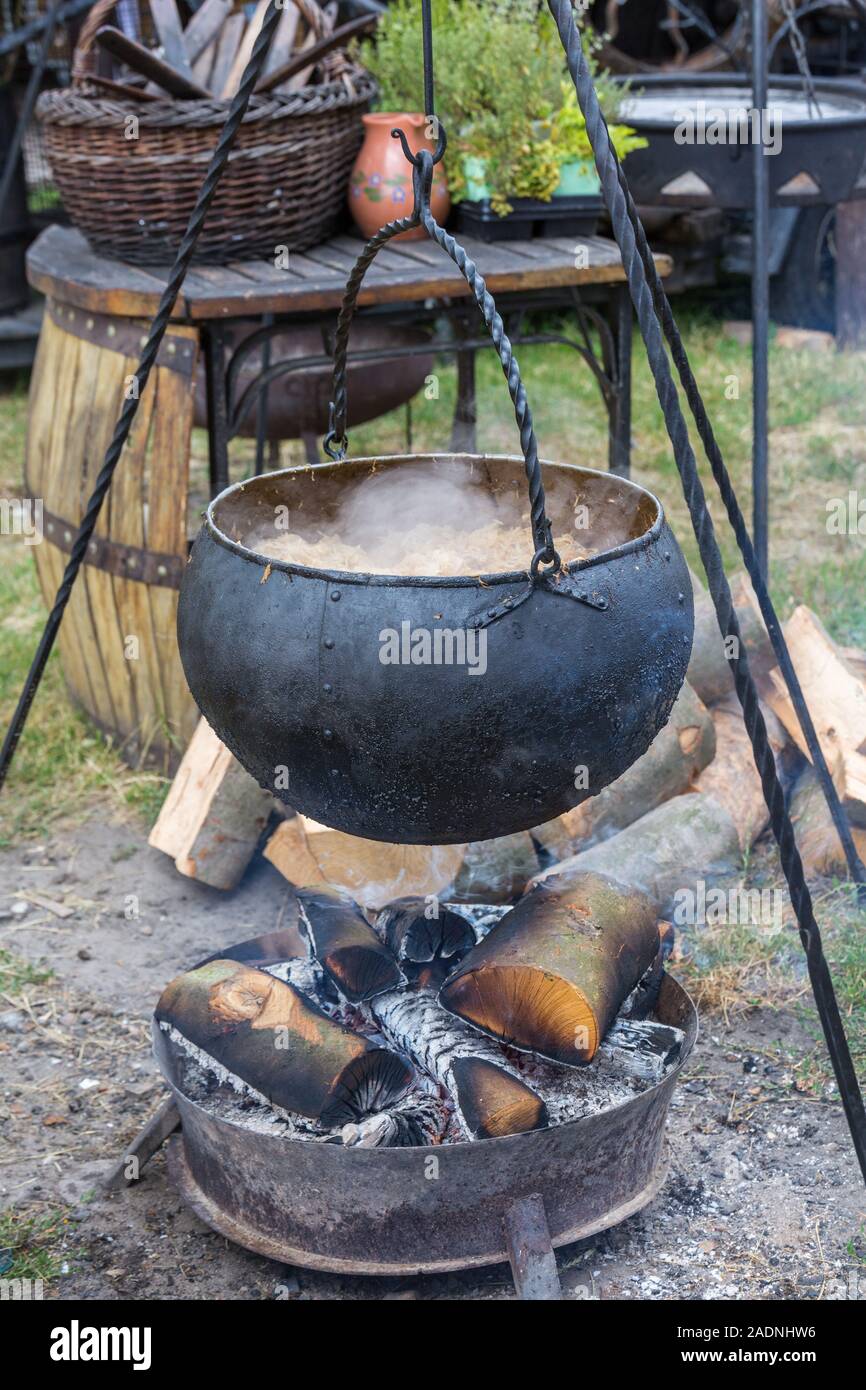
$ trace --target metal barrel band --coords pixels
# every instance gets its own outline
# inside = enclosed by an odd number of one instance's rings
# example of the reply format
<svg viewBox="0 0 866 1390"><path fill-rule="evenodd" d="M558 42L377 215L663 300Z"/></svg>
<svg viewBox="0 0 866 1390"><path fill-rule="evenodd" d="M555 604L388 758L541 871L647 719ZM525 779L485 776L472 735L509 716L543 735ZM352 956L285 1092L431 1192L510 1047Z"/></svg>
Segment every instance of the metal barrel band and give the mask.
<svg viewBox="0 0 866 1390"><path fill-rule="evenodd" d="M430 150L423 149L413 156L402 131L394 130L391 134L400 140L413 168L414 207L411 216L386 224L367 242L349 276L335 332L333 395L330 407L330 428L323 445L329 456L338 461L346 456L347 391L346 378L349 333L364 275L381 247L394 236L420 226L451 258L470 288L498 353L514 407L525 465L530 501L531 526L535 550L558 571L562 564L553 543L551 522L547 516L544 491L531 412L513 349L494 301L478 268L460 244L436 222L429 207L434 160ZM440 126L441 140L445 130Z"/></svg>

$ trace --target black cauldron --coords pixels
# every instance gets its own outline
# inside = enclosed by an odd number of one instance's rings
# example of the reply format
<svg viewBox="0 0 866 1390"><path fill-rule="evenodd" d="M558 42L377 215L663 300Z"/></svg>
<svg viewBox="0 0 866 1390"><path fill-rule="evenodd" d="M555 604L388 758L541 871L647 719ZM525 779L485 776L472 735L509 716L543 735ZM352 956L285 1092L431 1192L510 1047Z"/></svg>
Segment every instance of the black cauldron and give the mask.
<svg viewBox="0 0 866 1390"><path fill-rule="evenodd" d="M555 537L573 529L577 502L590 522L579 538L592 554L530 583L528 571L484 576L404 577L308 569L255 552L282 507L311 534L333 522L348 486L374 474L423 466L494 499L513 498L516 519L525 500L524 458L443 455L342 461L270 473L228 488L212 503L192 551L181 591L178 618L180 652L190 689L209 724L260 784L317 821L359 836L401 843L444 844L495 837L541 824L596 794L640 757L666 722L687 670L693 634L692 588L684 561L656 497L628 480L574 465L543 463L542 476ZM405 631L484 632L485 670L445 659L439 664L382 664L382 633Z"/></svg>

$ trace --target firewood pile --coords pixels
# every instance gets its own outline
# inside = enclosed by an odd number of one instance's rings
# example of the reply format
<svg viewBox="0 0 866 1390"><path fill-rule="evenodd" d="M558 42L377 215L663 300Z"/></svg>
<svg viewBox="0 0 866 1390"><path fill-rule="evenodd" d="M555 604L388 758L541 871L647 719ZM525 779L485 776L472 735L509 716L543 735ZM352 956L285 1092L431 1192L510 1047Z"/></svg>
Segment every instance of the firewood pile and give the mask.
<svg viewBox="0 0 866 1390"><path fill-rule="evenodd" d="M235 95L267 12L268 0L259 0L249 16L231 0L205 0L184 26L176 0L150 0L140 15L138 6L118 13L118 24L102 23L114 7L108 0L102 0L88 21L100 55L98 66L87 65L86 80L99 89L128 100L151 101L166 94L181 100L229 100ZM351 66L340 52L352 37L372 26L370 18L334 30L331 14L310 0L286 0L256 93L292 94L308 84L323 70L330 80L347 77Z"/></svg>
<svg viewBox="0 0 866 1390"><path fill-rule="evenodd" d="M156 1012L157 1051L166 1074L186 1093L224 1117L288 1136L363 1146L441 1143L524 1132L614 1107L663 1079L679 1058L683 1035L651 1017L676 928L728 920L703 911L718 884L724 900L769 820L711 602L695 580L695 642L687 679L668 722L645 755L614 783L551 823L493 841L438 847L391 845L358 839L289 813L253 782L203 721L190 744L149 842L173 857L180 872L219 889L232 889L259 850L296 890L297 926L246 942L180 977L165 990ZM786 639L860 854L866 853L866 653L837 647L812 611L800 606L785 625ZM844 873L846 862L747 579L742 575L731 586L807 875Z"/></svg>
<svg viewBox="0 0 866 1390"><path fill-rule="evenodd" d="M646 896L599 875L585 874L567 882L539 885L513 909L478 912L416 898L397 901L369 920L354 901L329 889L302 889L298 894L298 927L307 955L299 955L296 933L284 930L248 942L174 979L163 992L155 1013L156 1050L165 1072L185 1094L224 1118L289 1137L366 1147L438 1144L519 1134L612 1108L660 1081L679 1059L684 1033L649 1018L659 991L670 935Z"/></svg>

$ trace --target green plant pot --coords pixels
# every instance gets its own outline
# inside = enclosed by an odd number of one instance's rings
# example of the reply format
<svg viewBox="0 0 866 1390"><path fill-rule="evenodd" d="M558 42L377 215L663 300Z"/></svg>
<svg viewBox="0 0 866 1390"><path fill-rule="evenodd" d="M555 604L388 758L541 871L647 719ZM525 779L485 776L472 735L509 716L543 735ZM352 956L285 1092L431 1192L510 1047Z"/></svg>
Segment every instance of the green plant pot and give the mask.
<svg viewBox="0 0 866 1390"><path fill-rule="evenodd" d="M592 159L569 161L561 166L559 183L553 193L553 198L598 194L600 190L600 181Z"/></svg>
<svg viewBox="0 0 866 1390"><path fill-rule="evenodd" d="M486 181L487 163L485 159L475 156L464 156L462 166L466 187L465 198L472 201L481 201L492 197L491 191Z"/></svg>

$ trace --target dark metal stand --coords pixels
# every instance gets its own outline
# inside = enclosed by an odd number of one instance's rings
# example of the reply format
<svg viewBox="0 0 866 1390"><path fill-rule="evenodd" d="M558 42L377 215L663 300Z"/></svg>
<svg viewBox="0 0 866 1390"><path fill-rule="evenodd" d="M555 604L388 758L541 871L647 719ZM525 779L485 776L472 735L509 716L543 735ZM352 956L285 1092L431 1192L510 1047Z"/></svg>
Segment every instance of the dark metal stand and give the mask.
<svg viewBox="0 0 866 1390"><path fill-rule="evenodd" d="M208 412L208 434L211 493L216 496L229 482L228 448L255 400L257 429L256 473L262 472L266 426L263 404L273 383L292 372L331 367L334 317L264 315L261 327L230 352L222 322L210 322L203 330ZM626 285L617 285L605 290L575 287L565 293L575 315L577 333L523 331L523 319L532 312L562 309L563 291L542 291L501 296L512 343L523 345L556 344L569 347L592 370L608 415L608 468L623 477L629 476L631 437L631 368L633 325L631 300ZM432 353L454 355L457 362L457 396L449 443L456 452L474 452L477 418L475 357L478 350L490 348L490 338L475 334L476 315L468 316L465 304L450 301L360 310L357 316L396 324L431 324L431 340L420 344L365 349L349 353L349 362L375 362ZM272 341L300 322L317 324L323 332L323 352L317 356L272 360ZM261 351L263 364L255 378L239 390L240 366L249 356ZM436 331L443 319L447 331Z"/></svg>
<svg viewBox="0 0 866 1390"><path fill-rule="evenodd" d="M275 381L297 371L333 366L331 345L336 318L266 314L258 329L230 353L223 325L213 321L202 330L207 387L207 436L209 444L211 496L229 484L228 446L237 434L252 402L256 402L256 474L263 472L265 436L263 402ZM631 458L631 375L632 319L631 300L626 284L595 288L500 295L512 342L530 346L553 342L571 349L592 370L607 413L607 468L627 479ZM431 324L431 340L417 345L372 347L349 353L349 363L384 361L430 353L449 354L457 359L457 396L449 447L458 452L474 453L478 413L475 386L475 353L492 345L488 338L474 334L476 316L468 316L465 304L444 300L434 303L359 310L359 317L396 324ZM317 324L322 330L322 352L317 356L271 360L271 342L300 322ZM573 307L578 332L524 332L523 319L533 311L561 311L565 303ZM259 374L239 390L240 366L254 351L263 354ZM445 319L446 332L434 330Z"/></svg>

